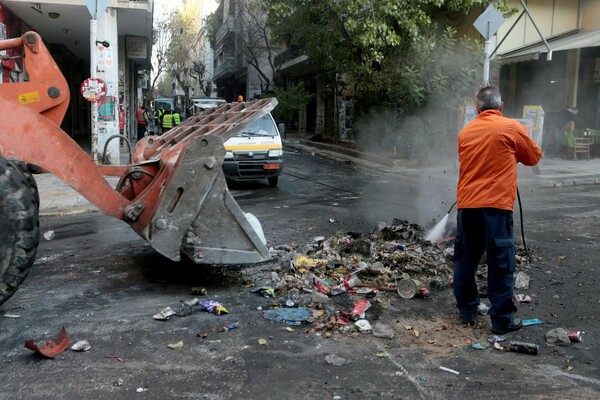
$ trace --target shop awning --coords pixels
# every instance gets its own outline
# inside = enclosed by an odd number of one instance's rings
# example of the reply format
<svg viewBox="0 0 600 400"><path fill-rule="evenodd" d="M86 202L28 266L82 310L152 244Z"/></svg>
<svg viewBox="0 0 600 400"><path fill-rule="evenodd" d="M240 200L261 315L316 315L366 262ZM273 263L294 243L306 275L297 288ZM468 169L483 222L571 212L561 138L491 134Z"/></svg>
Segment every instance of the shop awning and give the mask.
<svg viewBox="0 0 600 400"><path fill-rule="evenodd" d="M552 38L546 39L552 52L574 49L600 46L600 29L596 30L583 32L571 32ZM499 62L504 64L525 61L535 60L539 59L540 53L547 53L548 49L542 40L505 53L498 55Z"/></svg>

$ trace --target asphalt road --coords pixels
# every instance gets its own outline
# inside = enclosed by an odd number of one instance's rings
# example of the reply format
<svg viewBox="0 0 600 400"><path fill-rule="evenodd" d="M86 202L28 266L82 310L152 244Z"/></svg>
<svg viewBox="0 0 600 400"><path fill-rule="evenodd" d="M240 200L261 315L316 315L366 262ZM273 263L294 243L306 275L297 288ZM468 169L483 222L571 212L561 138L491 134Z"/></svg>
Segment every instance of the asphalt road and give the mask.
<svg viewBox="0 0 600 400"><path fill-rule="evenodd" d="M597 206L600 186L550 188L521 188L526 240L535 260L529 266L531 303L519 305L522 318L541 318L545 324L525 328L507 337L540 344L538 356L471 348L471 344L491 336L489 321L483 316L474 328L461 326L456 316L451 292L448 288L425 299L402 299L392 293L379 293L379 302L366 314L372 323L382 322L394 329L394 339L377 338L372 335L313 332L310 324L289 326L264 320L261 313L275 301L250 292L251 284L269 283L276 261L245 267L200 267L187 262L173 263L158 255L124 223L96 213L42 219L42 232L54 232L54 239L42 241L35 266L18 292L0 308L1 399L130 399L481 399L600 399L598 266L600 227ZM232 191L243 210L253 212L261 221L270 245L310 244L316 236L330 237L338 232L372 232L378 222L401 218L429 226L444 215L453 201L452 165L447 176L398 176L368 172L349 165L336 164L308 154L286 153L286 170L276 190L263 183L232 185ZM192 299L191 287L206 287L206 298L221 302L230 312L220 316L204 312L157 322L151 317L167 306L177 309L183 300ZM85 352L66 351L54 359L42 358L24 347L25 340L46 341L57 335L64 326L73 342L87 340L92 348ZM555 327L583 331L583 341L564 346L546 346L543 334ZM360 295L340 295L333 306L347 309ZM325 361L329 354L344 358L349 363L338 366ZM517 208L515 231L520 242L519 213ZM237 322L238 328L225 331L221 327ZM167 347L182 342L180 349ZM439 367L458 371L458 376Z"/></svg>

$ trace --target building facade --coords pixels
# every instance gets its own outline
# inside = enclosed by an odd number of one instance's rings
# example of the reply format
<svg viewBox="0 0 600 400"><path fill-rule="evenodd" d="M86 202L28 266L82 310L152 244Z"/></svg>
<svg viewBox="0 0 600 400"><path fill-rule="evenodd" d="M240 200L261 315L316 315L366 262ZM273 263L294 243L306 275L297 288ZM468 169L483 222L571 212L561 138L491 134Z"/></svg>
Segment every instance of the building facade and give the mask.
<svg viewBox="0 0 600 400"><path fill-rule="evenodd" d="M80 143L82 147L91 149L92 134L91 107L97 107L97 148L107 163L119 164L119 140L110 141L104 154L105 145L110 137L121 134L134 139L136 130L135 111L138 104L142 104L148 87L152 38L153 0L126 0L46 1L0 0L0 27L7 38L18 37L30 30L38 32L41 36L68 83L70 91L70 104L61 126L64 131ZM91 76L92 68L95 68L96 76L106 82L106 94L102 100L94 103L86 101L80 93L81 82ZM3 82L25 80L25 73L18 59L13 62L3 62ZM95 43L91 43L91 21L93 17L92 10L96 12L95 18L97 27ZM93 53L97 65L90 66Z"/></svg>
<svg viewBox="0 0 600 400"><path fill-rule="evenodd" d="M245 99L257 98L272 89L274 73L274 66L273 61L279 49L273 45L266 29L266 15L259 10L249 6L252 2L245 0L222 0L215 12L220 27L217 32L214 51L213 70L213 80L216 85L217 95L229 101L235 101L240 95Z"/></svg>
<svg viewBox="0 0 600 400"><path fill-rule="evenodd" d="M520 119L524 105L541 105L547 113L561 110L570 107L578 107L581 119L591 128L598 128L600 121L600 0L529 0L510 2L520 10L503 24L498 33L497 60L499 64L499 83L505 99L505 113Z"/></svg>

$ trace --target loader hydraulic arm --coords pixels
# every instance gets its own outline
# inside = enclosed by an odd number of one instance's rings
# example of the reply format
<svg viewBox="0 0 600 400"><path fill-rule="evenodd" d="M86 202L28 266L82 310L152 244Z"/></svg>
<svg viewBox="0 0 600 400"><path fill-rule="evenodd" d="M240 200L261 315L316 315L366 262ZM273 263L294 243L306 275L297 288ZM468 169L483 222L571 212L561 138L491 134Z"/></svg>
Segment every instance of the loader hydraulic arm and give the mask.
<svg viewBox="0 0 600 400"><path fill-rule="evenodd" d="M69 91L67 82L38 34L34 32L27 32L20 38L0 41L0 50L14 49L21 52L24 68L27 73L28 81L4 84L0 85L0 120L7 122L0 125L0 155L40 166L42 169L53 173L80 193L104 212L116 218L123 219L125 208L130 205L129 201L113 189L88 154L65 132L60 127L69 103Z"/></svg>
<svg viewBox="0 0 600 400"><path fill-rule="evenodd" d="M187 119L163 136L150 136L138 141L134 150L133 164L125 166L98 166L92 159L60 126L68 106L69 92L67 83L38 34L34 32L28 32L20 38L0 41L0 50L14 49L20 52L28 79L26 82L0 84L0 120L7 123L0 124L0 156L37 165L57 176L105 213L128 223L136 233L146 240L160 253L173 260L180 260L180 254L185 254L197 263L236 264L260 262L270 258L260 227L256 228L257 221L243 213L228 190L222 168L225 151L222 143L245 126L258 119L276 106L277 99L265 99L247 103L229 103L217 108L208 109ZM104 173L121 178L115 189L105 179Z"/></svg>

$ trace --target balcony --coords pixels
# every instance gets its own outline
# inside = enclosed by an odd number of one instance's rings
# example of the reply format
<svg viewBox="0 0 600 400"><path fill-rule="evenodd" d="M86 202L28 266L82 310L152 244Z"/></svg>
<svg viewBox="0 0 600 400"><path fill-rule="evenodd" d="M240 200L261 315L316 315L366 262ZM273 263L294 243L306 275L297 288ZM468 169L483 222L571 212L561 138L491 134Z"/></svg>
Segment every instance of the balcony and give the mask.
<svg viewBox="0 0 600 400"><path fill-rule="evenodd" d="M295 46L288 49L282 52L275 56L274 63L276 66L280 66L286 62L291 60L304 54L305 47L303 44L299 46Z"/></svg>
<svg viewBox="0 0 600 400"><path fill-rule="evenodd" d="M217 66L213 70L213 79L222 79L234 74L236 70L236 65L234 57L228 57L224 62Z"/></svg>
<svg viewBox="0 0 600 400"><path fill-rule="evenodd" d="M216 44L221 43L230 32L234 32L235 31L233 21L231 20L226 20L217 32L216 37Z"/></svg>

